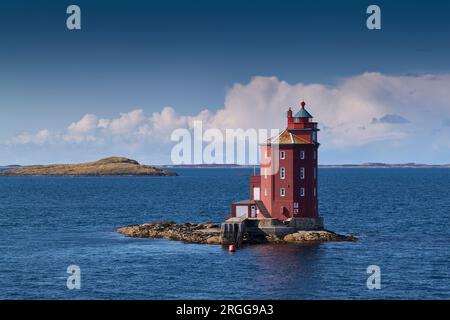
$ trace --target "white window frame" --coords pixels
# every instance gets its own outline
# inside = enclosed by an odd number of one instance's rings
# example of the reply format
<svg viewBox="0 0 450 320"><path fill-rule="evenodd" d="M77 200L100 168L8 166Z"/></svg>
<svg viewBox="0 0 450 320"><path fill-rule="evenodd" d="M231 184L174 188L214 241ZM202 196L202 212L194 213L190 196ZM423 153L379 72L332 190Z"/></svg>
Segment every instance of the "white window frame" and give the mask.
<svg viewBox="0 0 450 320"><path fill-rule="evenodd" d="M283 181L286 177L286 171L285 167L281 167L280 170L280 179L283 179Z"/></svg>
<svg viewBox="0 0 450 320"><path fill-rule="evenodd" d="M280 159L285 159L286 158L286 154L285 151L280 151Z"/></svg>
<svg viewBox="0 0 450 320"><path fill-rule="evenodd" d="M305 179L305 169L306 168L302 167L300 169L300 179L303 179L301 180Z"/></svg>
<svg viewBox="0 0 450 320"><path fill-rule="evenodd" d="M285 188L280 188L280 197L285 197L286 193Z"/></svg>
<svg viewBox="0 0 450 320"><path fill-rule="evenodd" d="M300 196L303 197L305 196L305 189L306 188L302 187L300 189Z"/></svg>
<svg viewBox="0 0 450 320"><path fill-rule="evenodd" d="M306 151L302 150L300 152L300 159L303 160L305 159L305 152Z"/></svg>
<svg viewBox="0 0 450 320"><path fill-rule="evenodd" d="M264 196L266 196L267 198L268 194L267 188L264 188Z"/></svg>
<svg viewBox="0 0 450 320"><path fill-rule="evenodd" d="M261 200L261 188L259 187L254 187L253 190L253 200Z"/></svg>
<svg viewBox="0 0 450 320"><path fill-rule="evenodd" d="M267 168L263 168L264 178L265 179L267 179Z"/></svg>

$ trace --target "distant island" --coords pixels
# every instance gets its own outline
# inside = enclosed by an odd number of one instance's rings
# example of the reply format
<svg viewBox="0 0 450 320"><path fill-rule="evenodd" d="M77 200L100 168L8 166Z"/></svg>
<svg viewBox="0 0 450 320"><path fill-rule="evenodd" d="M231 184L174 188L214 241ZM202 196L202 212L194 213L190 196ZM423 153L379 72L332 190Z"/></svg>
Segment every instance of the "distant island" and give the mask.
<svg viewBox="0 0 450 320"><path fill-rule="evenodd" d="M0 168L0 176L176 176L176 173L153 166L139 164L137 161L123 157L111 157L92 162L76 164L61 164L43 165L21 166L12 166Z"/></svg>
<svg viewBox="0 0 450 320"><path fill-rule="evenodd" d="M9 165L5 166L0 166L0 173L7 170L22 167L19 165Z"/></svg>

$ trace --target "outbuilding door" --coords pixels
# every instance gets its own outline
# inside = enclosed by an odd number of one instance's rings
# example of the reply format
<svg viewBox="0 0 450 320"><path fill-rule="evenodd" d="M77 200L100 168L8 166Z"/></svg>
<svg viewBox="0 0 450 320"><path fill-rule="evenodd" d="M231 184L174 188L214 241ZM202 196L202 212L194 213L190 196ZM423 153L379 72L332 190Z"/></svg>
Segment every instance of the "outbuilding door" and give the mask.
<svg viewBox="0 0 450 320"><path fill-rule="evenodd" d="M256 211L256 207L257 206L253 205L251 207L251 218L256 218L257 213Z"/></svg>

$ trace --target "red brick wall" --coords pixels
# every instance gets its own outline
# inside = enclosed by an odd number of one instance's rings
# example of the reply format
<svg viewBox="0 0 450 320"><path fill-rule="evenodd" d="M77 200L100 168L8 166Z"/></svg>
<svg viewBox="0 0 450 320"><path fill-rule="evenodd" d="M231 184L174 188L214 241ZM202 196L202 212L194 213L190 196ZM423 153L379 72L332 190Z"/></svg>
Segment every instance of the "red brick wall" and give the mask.
<svg viewBox="0 0 450 320"><path fill-rule="evenodd" d="M316 145L281 145L274 156L279 157L279 151L285 151L285 159L279 159L279 170L265 179L264 174L264 168L269 168L265 165L261 164L261 175L260 179L261 191L261 199L272 216L283 220L292 217L318 217L317 206L317 178L318 170L317 172L318 154ZM264 157L265 152L264 148L268 148L270 156L271 150L271 146L261 146L261 157ZM300 167L304 167L305 175L304 180L300 179ZM285 167L285 179L280 179L281 167ZM294 212L294 201L299 204L298 212ZM285 197L280 196L280 188L285 188ZM305 151L305 159L300 159L300 151ZM305 194L302 198L300 191L301 187L305 188ZM316 178L314 178L314 170L316 170ZM316 151L316 156L314 159L314 151ZM267 197L265 194L265 189L267 189ZM314 195L314 189L316 189L316 195Z"/></svg>

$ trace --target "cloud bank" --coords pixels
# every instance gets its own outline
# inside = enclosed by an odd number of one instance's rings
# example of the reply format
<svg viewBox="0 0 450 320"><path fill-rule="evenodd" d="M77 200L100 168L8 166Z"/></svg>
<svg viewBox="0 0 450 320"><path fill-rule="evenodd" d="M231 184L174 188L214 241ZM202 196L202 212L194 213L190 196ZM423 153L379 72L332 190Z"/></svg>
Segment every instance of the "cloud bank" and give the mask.
<svg viewBox="0 0 450 320"><path fill-rule="evenodd" d="M178 128L191 128L195 120L202 120L204 128L216 128L222 130L229 128L281 129L285 127L285 113L288 107L298 110L301 99L306 101L308 110L320 124L320 141L324 150L352 150L382 143L388 147L405 145L412 147L412 141L427 143L435 150L442 148L449 149L450 119L450 75L417 75L395 76L378 73L366 73L352 77L343 79L333 86L318 84L289 83L274 77L254 77L248 84L235 84L226 94L223 108L216 110L204 110L197 114L180 116L172 106L167 106L157 112L147 115L143 109L135 109L120 114L117 118L107 119L93 113L87 114L70 124L64 132L54 132L49 128L45 128L35 133L24 132L8 141L8 145L35 145L43 149L46 145L57 145L61 148L67 145L74 147L86 144L104 149L106 154L110 149L123 150L129 153L151 152L150 146L158 146L160 152L165 152L169 163L170 149L173 144L170 140L171 132ZM347 162L352 162L350 156Z"/></svg>

